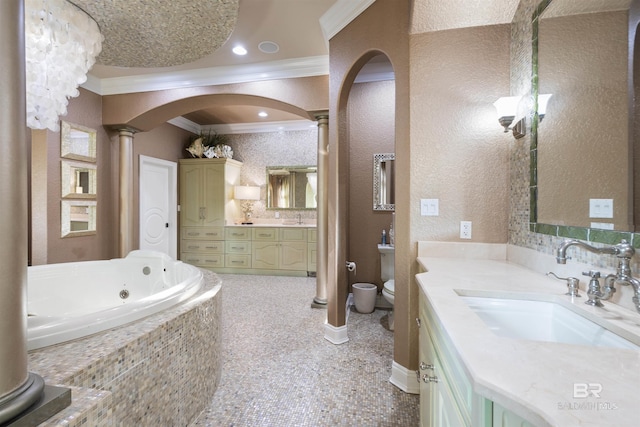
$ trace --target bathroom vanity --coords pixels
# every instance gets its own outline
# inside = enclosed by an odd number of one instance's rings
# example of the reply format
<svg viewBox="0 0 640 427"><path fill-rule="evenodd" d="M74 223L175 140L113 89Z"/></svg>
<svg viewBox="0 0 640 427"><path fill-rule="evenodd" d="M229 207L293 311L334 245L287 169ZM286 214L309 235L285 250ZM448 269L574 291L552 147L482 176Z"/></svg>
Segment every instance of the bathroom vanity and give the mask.
<svg viewBox="0 0 640 427"><path fill-rule="evenodd" d="M501 245L462 245L463 250L447 244L437 249L437 244L418 258L424 272L416 276L420 290L419 315L419 366L421 426L521 426L636 426L639 418L640 396L637 392L640 381L640 313L607 301L602 308L585 305L586 295L578 299L566 295L564 283L509 261L508 250L529 250ZM580 344L573 341L576 328L556 333L553 337L529 338L526 330L541 331L557 319L538 310L538 303L548 303L568 310L575 317L606 331L620 341L621 348L599 342L602 331L597 331ZM485 312L491 312L497 300L507 308L507 326L523 326L505 334L483 317ZM533 320L527 317L518 301L533 303ZM553 261L544 267L553 266Z"/></svg>
<svg viewBox="0 0 640 427"><path fill-rule="evenodd" d="M316 243L317 235L316 228L305 224L295 225L283 225L271 224L263 225L255 224L219 227L211 229L207 234L201 234L182 241L182 260L191 264L211 269L219 273L306 276L316 271Z"/></svg>

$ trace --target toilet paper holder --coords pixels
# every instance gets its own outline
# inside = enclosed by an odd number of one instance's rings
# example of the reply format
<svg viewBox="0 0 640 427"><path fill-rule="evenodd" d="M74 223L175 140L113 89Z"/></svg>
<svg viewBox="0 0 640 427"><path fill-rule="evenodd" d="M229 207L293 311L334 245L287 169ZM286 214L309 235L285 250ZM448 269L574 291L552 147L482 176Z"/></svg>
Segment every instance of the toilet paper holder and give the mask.
<svg viewBox="0 0 640 427"><path fill-rule="evenodd" d="M356 269L356 263L351 261L347 261L346 263L346 267L349 272L354 272L354 276L355 275Z"/></svg>

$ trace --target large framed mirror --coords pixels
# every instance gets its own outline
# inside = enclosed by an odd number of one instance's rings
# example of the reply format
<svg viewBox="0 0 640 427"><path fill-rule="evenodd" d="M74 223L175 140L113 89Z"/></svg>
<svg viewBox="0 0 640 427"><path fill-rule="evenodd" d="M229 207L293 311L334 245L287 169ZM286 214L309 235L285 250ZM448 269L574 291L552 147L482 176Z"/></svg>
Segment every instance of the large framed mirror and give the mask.
<svg viewBox="0 0 640 427"><path fill-rule="evenodd" d="M530 216L530 231L605 243L616 243L623 238L631 240L636 227L634 219L634 192L640 187L634 183L633 92L630 88L633 66L633 39L630 35L629 19L631 0L592 1L578 2L570 0L544 0L532 16L533 56L532 90L536 108L538 94L552 94L544 120L534 113L531 133Z"/></svg>
<svg viewBox="0 0 640 427"><path fill-rule="evenodd" d="M61 121L61 156L62 158L92 162L96 162L96 130L79 125Z"/></svg>
<svg viewBox="0 0 640 427"><path fill-rule="evenodd" d="M375 153L373 159L373 211L395 211L395 153Z"/></svg>
<svg viewBox="0 0 640 427"><path fill-rule="evenodd" d="M267 191L267 209L290 209L294 210L313 209L317 209L317 167L312 165L306 166L268 166L266 169Z"/></svg>

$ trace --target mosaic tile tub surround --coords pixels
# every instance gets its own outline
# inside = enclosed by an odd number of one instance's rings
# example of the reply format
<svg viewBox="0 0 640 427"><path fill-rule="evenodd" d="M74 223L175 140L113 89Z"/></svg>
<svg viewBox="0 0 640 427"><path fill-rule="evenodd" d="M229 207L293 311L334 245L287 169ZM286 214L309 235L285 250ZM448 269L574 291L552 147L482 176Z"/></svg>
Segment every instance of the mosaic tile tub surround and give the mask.
<svg viewBox="0 0 640 427"><path fill-rule="evenodd" d="M203 270L204 282L202 289L188 301L165 311L148 317L140 321L85 338L29 352L29 370L42 376L48 384L72 387L72 405L42 424L48 426L63 425L67 426L80 425L105 426L118 425L189 425L208 405L219 383L221 372L221 332L220 328L221 282L215 273Z"/></svg>

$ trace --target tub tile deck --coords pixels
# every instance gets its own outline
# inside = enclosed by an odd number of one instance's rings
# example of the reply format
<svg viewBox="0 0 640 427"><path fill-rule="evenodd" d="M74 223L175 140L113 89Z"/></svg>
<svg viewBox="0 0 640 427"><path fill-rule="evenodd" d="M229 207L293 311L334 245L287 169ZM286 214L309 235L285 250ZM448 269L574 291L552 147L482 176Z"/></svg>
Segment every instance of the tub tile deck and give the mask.
<svg viewBox="0 0 640 427"><path fill-rule="evenodd" d="M419 396L404 393L390 383L393 342L393 333L384 328L387 312L380 309L369 315L350 311L348 323L349 343L334 345L323 339L326 310L309 308L315 292L315 279L264 276L220 275L223 283L222 304L222 353L223 365L221 382L210 405L192 426L396 426L409 427L419 425Z"/></svg>

